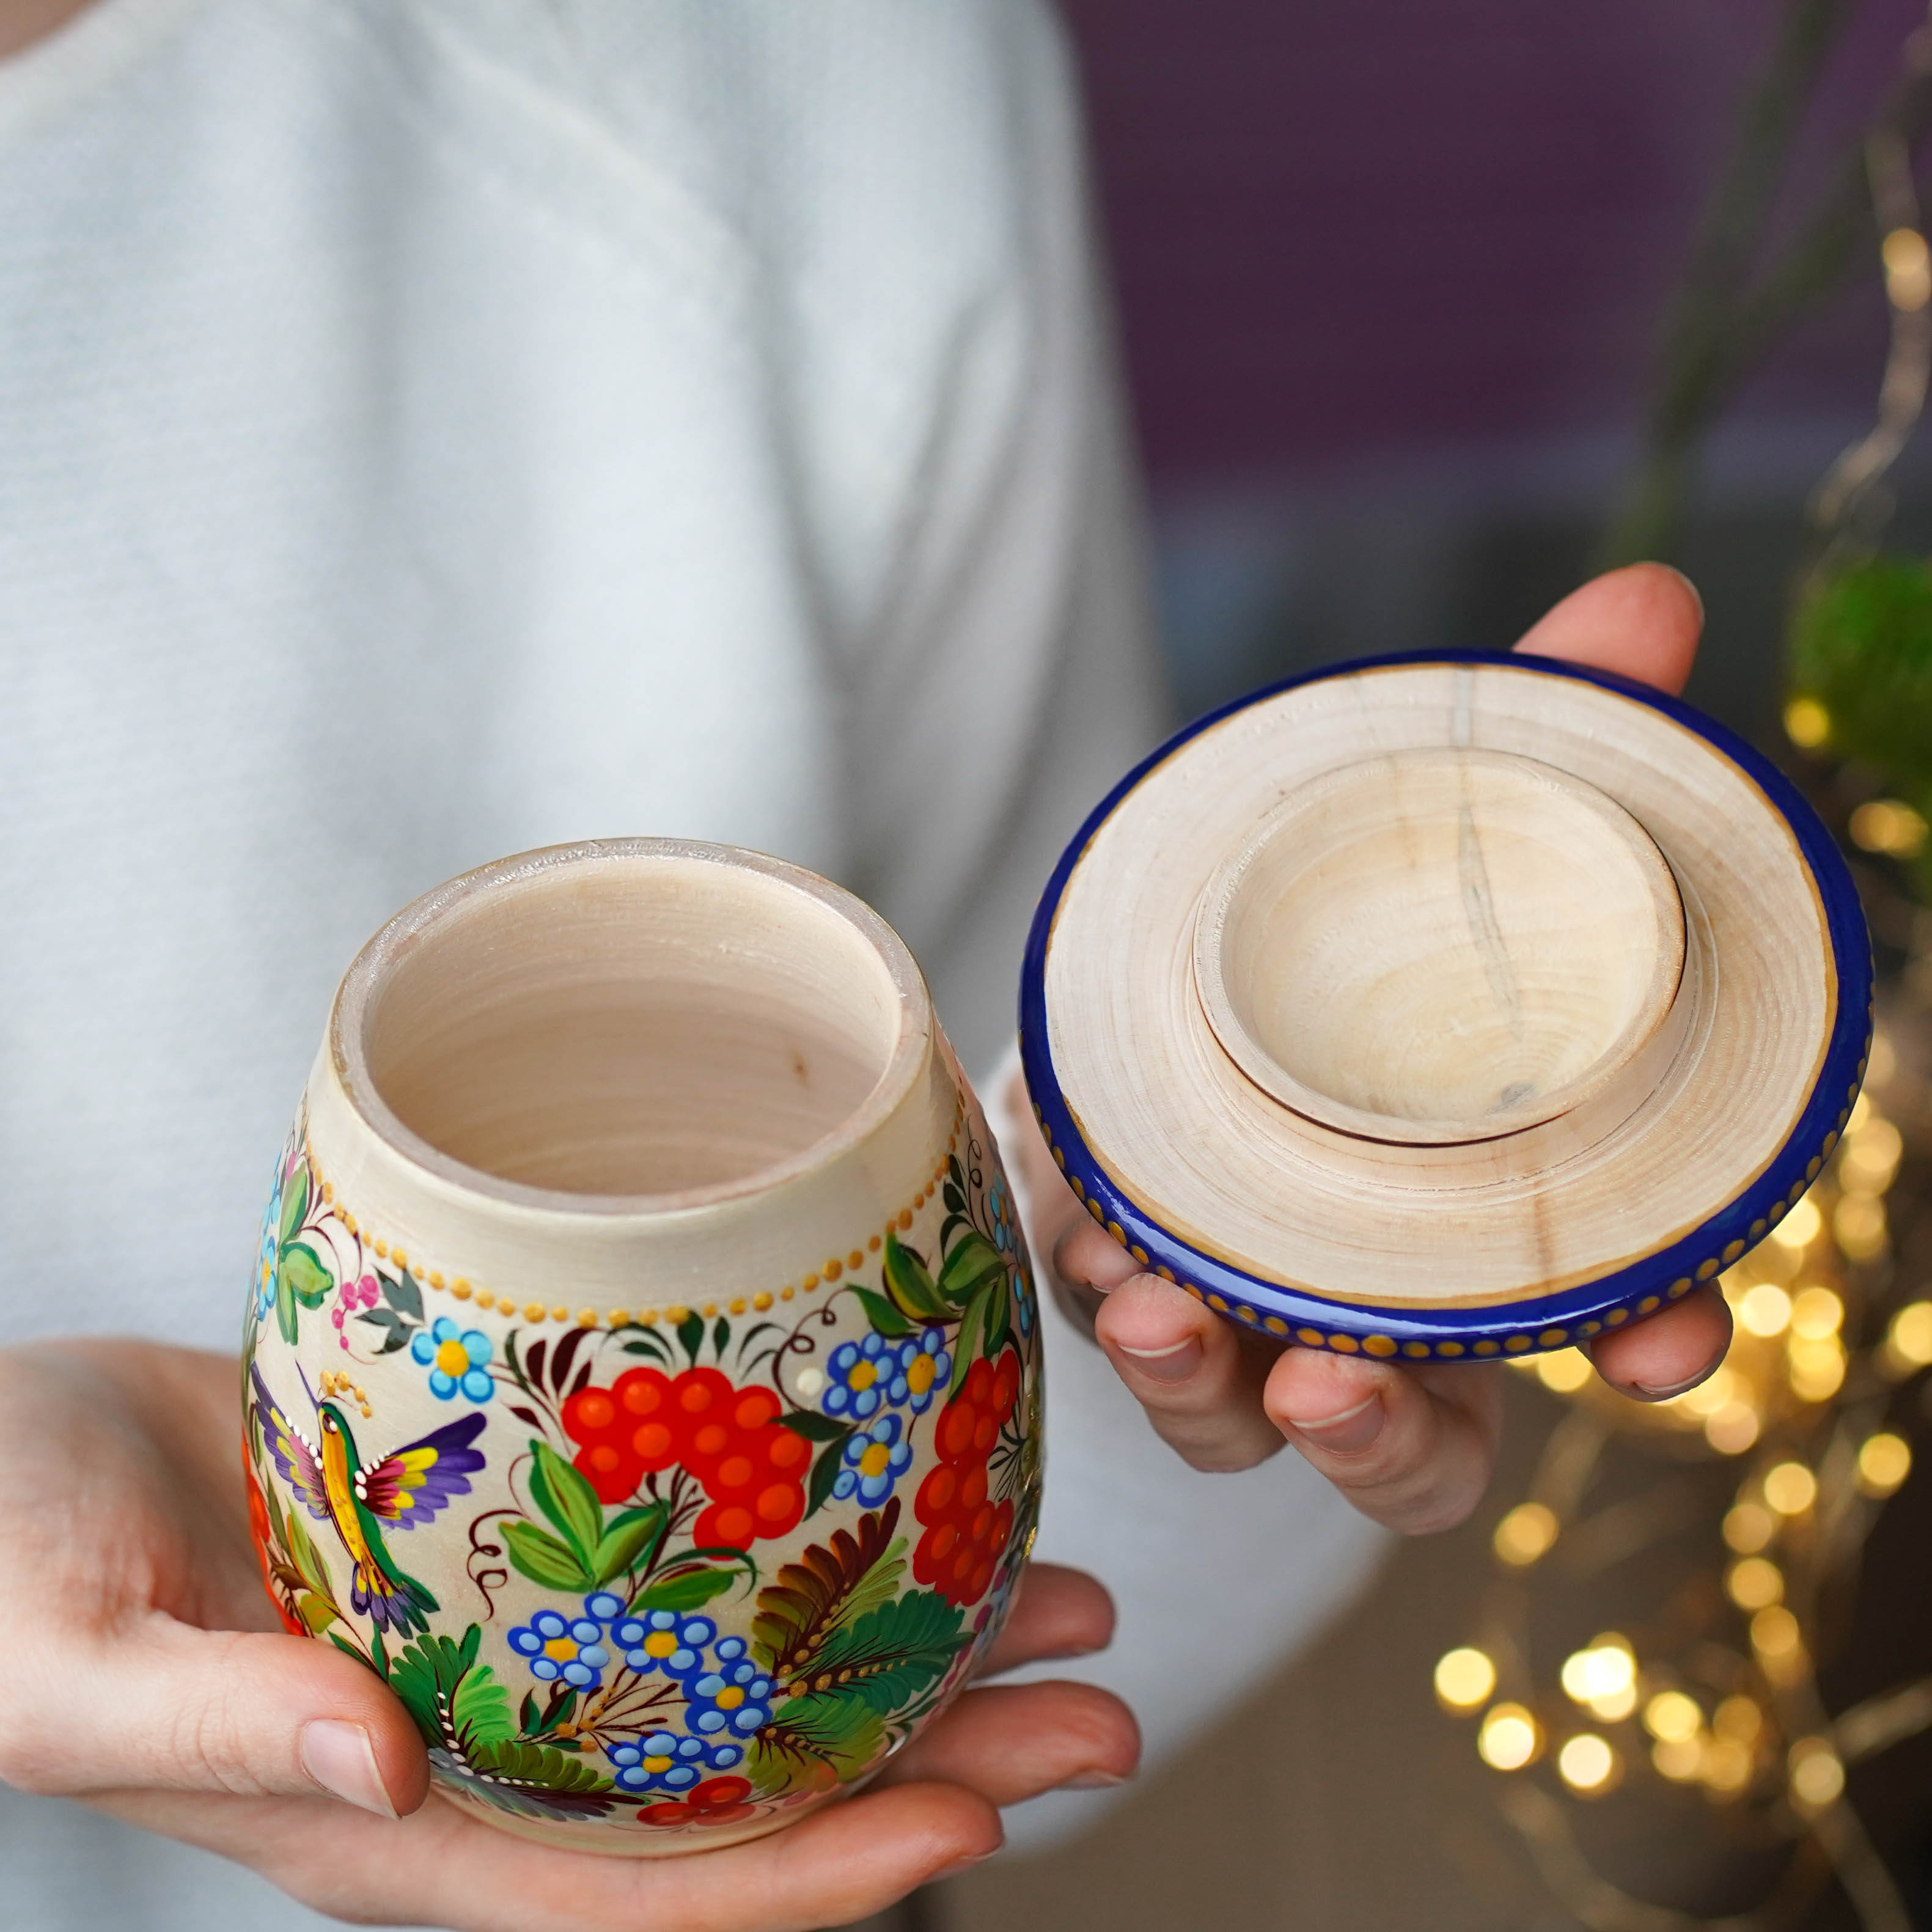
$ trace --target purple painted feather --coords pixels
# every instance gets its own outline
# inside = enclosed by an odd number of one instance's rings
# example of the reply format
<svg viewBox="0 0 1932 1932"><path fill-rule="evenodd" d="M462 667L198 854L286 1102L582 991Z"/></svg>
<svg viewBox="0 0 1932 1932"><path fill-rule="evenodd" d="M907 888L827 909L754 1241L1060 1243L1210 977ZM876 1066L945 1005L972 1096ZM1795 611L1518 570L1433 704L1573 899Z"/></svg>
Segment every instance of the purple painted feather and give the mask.
<svg viewBox="0 0 1932 1932"><path fill-rule="evenodd" d="M470 1492L470 1477L484 1468L484 1456L472 1445L486 1423L484 1415L476 1413L448 1424L417 1442L396 1450L374 1467L360 1472L356 1480L356 1498L376 1517L405 1531L433 1517L454 1498Z"/></svg>
<svg viewBox="0 0 1932 1932"><path fill-rule="evenodd" d="M250 1363L250 1372L255 1393L255 1409L266 1444L281 1476L316 1520L332 1520L327 1492L318 1448L297 1431L274 1402L257 1366Z"/></svg>

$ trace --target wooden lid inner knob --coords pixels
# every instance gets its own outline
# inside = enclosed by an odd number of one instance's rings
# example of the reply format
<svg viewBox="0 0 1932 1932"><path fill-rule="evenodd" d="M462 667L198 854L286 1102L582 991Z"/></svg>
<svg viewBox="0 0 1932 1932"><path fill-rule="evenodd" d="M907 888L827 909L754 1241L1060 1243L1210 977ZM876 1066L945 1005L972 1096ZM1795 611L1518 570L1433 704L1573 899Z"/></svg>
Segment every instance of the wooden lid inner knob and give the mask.
<svg viewBox="0 0 1932 1932"><path fill-rule="evenodd" d="M1654 1057L1642 1054L1669 1016L1684 974L1684 910L1669 866L1641 824L1598 789L1529 758L1486 750L1408 750L1335 769L1288 794L1209 882L1194 926L1195 982L1203 1010L1220 1046L1256 1087L1302 1116L1347 1134L1405 1144L1491 1140L1558 1118L1628 1082L1633 1110L1647 1092Z"/></svg>

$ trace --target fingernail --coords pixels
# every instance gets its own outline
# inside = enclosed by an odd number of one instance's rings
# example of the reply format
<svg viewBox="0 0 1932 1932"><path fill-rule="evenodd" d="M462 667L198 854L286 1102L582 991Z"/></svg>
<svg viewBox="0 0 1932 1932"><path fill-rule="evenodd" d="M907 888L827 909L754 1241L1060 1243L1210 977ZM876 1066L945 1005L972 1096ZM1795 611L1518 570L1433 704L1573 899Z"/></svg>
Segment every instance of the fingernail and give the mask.
<svg viewBox="0 0 1932 1932"><path fill-rule="evenodd" d="M1712 1362L1682 1381L1668 1385L1655 1385L1634 1382L1622 1385L1624 1392L1639 1400L1652 1402L1666 1401L1690 1390L1708 1378L1714 1371L1717 1364Z"/></svg>
<svg viewBox="0 0 1932 1932"><path fill-rule="evenodd" d="M1126 1777L1098 1768L1094 1768L1083 1772L1066 1780L1060 1788L1067 1790L1089 1790L1118 1787L1128 1781Z"/></svg>
<svg viewBox="0 0 1932 1932"><path fill-rule="evenodd" d="M935 1872L927 1882L936 1882L952 1877L984 1862L1002 1848L1002 1845L996 1845L988 1850L967 1855Z"/></svg>
<svg viewBox="0 0 1932 1932"><path fill-rule="evenodd" d="M1325 1418L1304 1420L1291 1417L1286 1419L1298 1432L1313 1437L1318 1447L1330 1452L1351 1453L1366 1448L1378 1437L1386 1416L1378 1394L1372 1394L1362 1402L1346 1410Z"/></svg>
<svg viewBox="0 0 1932 1932"><path fill-rule="evenodd" d="M299 1754L303 1768L317 1785L335 1797L392 1821L399 1816L381 1780L370 1734L361 1726L344 1720L318 1720L307 1724L301 1735Z"/></svg>
<svg viewBox="0 0 1932 1932"><path fill-rule="evenodd" d="M1198 1337L1190 1335L1176 1342L1158 1349L1142 1349L1118 1343L1121 1353L1133 1360L1142 1372L1160 1381L1175 1382L1190 1376L1199 1365L1203 1352Z"/></svg>
<svg viewBox="0 0 1932 1932"><path fill-rule="evenodd" d="M1696 584L1685 572L1675 566L1666 564L1664 567L1677 576L1693 597L1696 607L1700 628L1706 614L1706 605L1701 592Z"/></svg>

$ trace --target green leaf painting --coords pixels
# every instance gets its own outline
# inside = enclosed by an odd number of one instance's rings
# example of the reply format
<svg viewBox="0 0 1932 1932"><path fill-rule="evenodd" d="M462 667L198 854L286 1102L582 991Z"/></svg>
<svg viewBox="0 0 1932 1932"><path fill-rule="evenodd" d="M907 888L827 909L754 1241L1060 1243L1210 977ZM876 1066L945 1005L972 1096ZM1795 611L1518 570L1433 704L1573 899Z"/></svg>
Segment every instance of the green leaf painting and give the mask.
<svg viewBox="0 0 1932 1932"><path fill-rule="evenodd" d="M282 1191L278 1235L278 1245L285 1245L292 1240L306 1217L309 1196L309 1177L305 1163L298 1161L286 1175Z"/></svg>
<svg viewBox="0 0 1932 1932"><path fill-rule="evenodd" d="M314 1250L307 1244L299 1242L290 1244L283 1250L278 1263L278 1276L289 1284L291 1292L304 1306L312 1309L320 1306L334 1286L333 1276Z"/></svg>
<svg viewBox="0 0 1932 1932"><path fill-rule="evenodd" d="M454 1762L439 1762L438 1772L491 1807L518 1816L539 1819L597 1818L607 1814L619 1797L612 1782L582 1758L548 1744L518 1737L492 1742L472 1736L465 1744L444 1746Z"/></svg>
<svg viewBox="0 0 1932 1932"><path fill-rule="evenodd" d="M884 1745L885 1718L862 1699L834 1695L807 1696L789 1700L753 1739L747 1760L754 1779L760 1784L787 1784L816 1765L829 1765L842 1780L855 1777L872 1762Z"/></svg>
<svg viewBox="0 0 1932 1932"><path fill-rule="evenodd" d="M704 1328L703 1317L694 1312L688 1315L678 1325L676 1334L680 1344L694 1365L698 1360L704 1340Z"/></svg>
<svg viewBox="0 0 1932 1932"><path fill-rule="evenodd" d="M406 1268L394 1280L379 1274L378 1279L384 1298L397 1313L417 1326L422 1325L424 1316L421 1289Z"/></svg>
<svg viewBox="0 0 1932 1932"><path fill-rule="evenodd" d="M964 1306L978 1291L994 1281L1004 1282L1008 1264L1000 1250L983 1234L970 1228L961 1234L946 1254L937 1286L947 1301L956 1306Z"/></svg>
<svg viewBox="0 0 1932 1932"><path fill-rule="evenodd" d="M814 1661L808 1680L814 1688L836 1688L839 1695L858 1697L884 1716L899 1710L940 1679L954 1660L963 1638L964 1612L935 1592L914 1592L842 1624L828 1636Z"/></svg>
<svg viewBox="0 0 1932 1932"><path fill-rule="evenodd" d="M811 1546L794 1562L783 1565L772 1582L760 1592L752 1633L759 1660L783 1679L793 1679L808 1672L830 1632L890 1600L904 1570L904 1540L894 1534L900 1514L899 1500L892 1497L880 1511L862 1516L854 1531L836 1530L826 1544Z"/></svg>
<svg viewBox="0 0 1932 1932"><path fill-rule="evenodd" d="M396 1352L409 1344L412 1333L403 1318L391 1308L376 1308L362 1310L356 1318L359 1322L382 1330L383 1337L377 1352L380 1354Z"/></svg>
<svg viewBox="0 0 1932 1932"><path fill-rule="evenodd" d="M333 1286L332 1278L312 1249L301 1243L284 1243L275 1264L274 1302L278 1328L285 1341L292 1346L297 1339L298 1305L312 1309L320 1306Z"/></svg>
<svg viewBox="0 0 1932 1932"><path fill-rule="evenodd" d="M455 1749L472 1762L481 1749L506 1743L517 1734L507 1694L489 1666L476 1662L481 1634L479 1625L471 1624L460 1641L435 1636L424 1636L404 1651L389 1666L387 1680L430 1745Z"/></svg>
<svg viewBox="0 0 1932 1932"><path fill-rule="evenodd" d="M842 1444L849 1430L836 1440L826 1442L813 1462L808 1484L805 1516L808 1518L815 1514L830 1498L842 1465Z"/></svg>
<svg viewBox="0 0 1932 1932"><path fill-rule="evenodd" d="M611 1792L614 1789L610 1782L580 1758L548 1745L524 1741L511 1741L488 1750L482 1766L498 1778L539 1787L543 1792L584 1793Z"/></svg>
<svg viewBox="0 0 1932 1932"><path fill-rule="evenodd" d="M595 1554L603 1534L602 1504L595 1491L582 1474L544 1442L532 1439L530 1444L534 1460L529 1479L531 1492L540 1509L555 1526L586 1574L595 1569Z"/></svg>
<svg viewBox="0 0 1932 1932"><path fill-rule="evenodd" d="M329 1578L318 1548L298 1514L283 1512L272 1484L266 1486L275 1534L303 1587L293 1592L295 1613L312 1635L319 1634L340 1618Z"/></svg>
<svg viewBox="0 0 1932 1932"><path fill-rule="evenodd" d="M305 1164L298 1160L286 1173L282 1184L277 1222L277 1247L273 1271L273 1300L278 1328L284 1341L292 1346L297 1340L300 1307L318 1308L334 1286L332 1276L313 1248L295 1239L304 1226L311 1198L310 1176Z"/></svg>
<svg viewBox="0 0 1932 1932"><path fill-rule="evenodd" d="M507 1693L488 1666L477 1664L467 1670L460 1678L452 1700L452 1714L458 1735L466 1742L490 1744L506 1742L515 1735L517 1727L511 1714Z"/></svg>
<svg viewBox="0 0 1932 1932"><path fill-rule="evenodd" d="M296 1598L294 1612L311 1636L318 1636L332 1623L338 1620L339 1613L332 1603L312 1593L303 1593Z"/></svg>
<svg viewBox="0 0 1932 1932"><path fill-rule="evenodd" d="M1004 1263L999 1275L982 1281L966 1305L954 1346L952 1368L947 1389L949 1400L961 1387L973 1362L979 1358L993 1359L1006 1346L1012 1334L1009 1285Z"/></svg>
<svg viewBox="0 0 1932 1932"><path fill-rule="evenodd" d="M532 1498L560 1534L554 1534L529 1522L508 1522L502 1529L506 1552L517 1570L548 1588L582 1592L605 1586L652 1558L662 1542L669 1518L668 1504L661 1501L621 1511L606 1526L602 1505L585 1478L547 1444L533 1439L530 1486Z"/></svg>
<svg viewBox="0 0 1932 1932"><path fill-rule="evenodd" d="M587 1592L594 1586L588 1567L570 1547L532 1524L522 1522L506 1522L502 1531L506 1551L514 1567L524 1575L546 1588L578 1592Z"/></svg>
<svg viewBox="0 0 1932 1932"><path fill-rule="evenodd" d="M874 1331L891 1338L902 1338L915 1333L915 1324L884 1296L855 1284L850 1290L864 1310Z"/></svg>
<svg viewBox="0 0 1932 1932"><path fill-rule="evenodd" d="M614 1580L653 1556L662 1538L669 1517L668 1504L661 1501L650 1506L624 1511L604 1530L593 1552L592 1570L596 1582L600 1586Z"/></svg>
<svg viewBox="0 0 1932 1932"><path fill-rule="evenodd" d="M682 1571L655 1581L638 1594L631 1606L634 1612L663 1610L680 1612L696 1609L730 1588L740 1573L734 1568L708 1568Z"/></svg>
<svg viewBox="0 0 1932 1932"><path fill-rule="evenodd" d="M508 1486L478 1501L471 1543L484 1522L501 1551L459 1636L401 1630L391 1640L339 1610L325 1556L348 1574L334 1540L313 1534L265 1480L273 1542L266 1535L272 1588L289 1622L359 1658L387 1681L430 1747L435 1776L450 1795L533 1819L623 1816L673 1789L625 1771L645 1737L717 1722L698 1690L674 1676L646 1682L651 1659L608 1634L638 1616L674 1625L702 1650L687 1614L716 1620L721 1659L745 1658L766 1681L722 1765L741 1764L760 1805L784 1793L823 1793L873 1768L934 1707L973 1642L972 1610L914 1580L913 1539L939 1532L911 1522L913 1484L865 1512L832 1498L859 1422L828 1413L804 1400L786 1372L827 1337L787 1315L727 1321L709 1304L606 1330L600 1322L502 1334L492 1362L510 1416L491 1465ZM880 1367L902 1366L921 1406L900 1416L901 1436L921 1453L942 1418L926 1411L959 1389L973 1364L1012 1347L1016 1257L980 1190L981 1167L949 1167L944 1223L920 1222L916 1249L888 1226L871 1254L838 1270L812 1320L837 1301L847 1334L868 1323ZM290 1164L272 1222L273 1304L283 1336L294 1342L303 1310L324 1307L359 1239L328 1218L316 1175L299 1160ZM354 1295L343 1335L356 1362L396 1374L436 1300L388 1248L366 1306ZM571 1621L581 1601L608 1642L579 1687L531 1679L539 1666L549 1607ZM782 1528L741 1528L735 1505L781 1475L790 1497ZM800 1482L812 1525L794 1542ZM642 1433L645 1419L675 1424L670 1437ZM941 1353L950 1354L950 1383L934 1378ZM264 1442L250 1440L258 1467L270 1457Z"/></svg>
<svg viewBox="0 0 1932 1932"><path fill-rule="evenodd" d="M952 1368L947 1391L949 1401L962 1384L972 1363L982 1352L987 1333L988 1294L983 1289L968 1304L954 1346Z"/></svg>
<svg viewBox="0 0 1932 1932"><path fill-rule="evenodd" d="M1011 1306L1006 1280L1004 1276L996 1282L988 1284L982 1292L988 1299L985 1326L984 1354L988 1359L995 1359L1006 1346L1012 1334Z"/></svg>
<svg viewBox="0 0 1932 1932"><path fill-rule="evenodd" d="M267 1554L274 1581L286 1596L294 1614L311 1636L320 1636L340 1618L329 1580L314 1543L298 1516L284 1513L274 1483L262 1485L274 1545ZM250 1420L251 1436L259 1432L259 1420Z"/></svg>
<svg viewBox="0 0 1932 1932"><path fill-rule="evenodd" d="M540 1706L534 1693L526 1692L520 1708L520 1729L526 1737L540 1736L552 1731L568 1719L578 1706L578 1692L556 1685L549 1700Z"/></svg>
<svg viewBox="0 0 1932 1932"><path fill-rule="evenodd" d="M902 1314L921 1324L950 1322L952 1313L918 1254L900 1244L896 1234L889 1232L885 1238L883 1268L884 1277L889 1298Z"/></svg>

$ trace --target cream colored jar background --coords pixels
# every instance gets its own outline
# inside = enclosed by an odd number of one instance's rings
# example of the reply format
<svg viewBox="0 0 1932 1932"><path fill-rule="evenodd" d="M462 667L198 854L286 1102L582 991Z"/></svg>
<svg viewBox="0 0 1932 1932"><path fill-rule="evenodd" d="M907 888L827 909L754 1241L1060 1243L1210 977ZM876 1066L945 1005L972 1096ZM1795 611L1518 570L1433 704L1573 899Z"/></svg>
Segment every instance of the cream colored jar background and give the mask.
<svg viewBox="0 0 1932 1932"><path fill-rule="evenodd" d="M1040 1390L1032 1282L997 1150L903 946L859 901L809 874L731 848L642 839L560 848L503 861L426 895L373 939L345 978L268 1205L246 1334L251 1497L269 1591L289 1626L344 1648L385 1676L422 1728L442 1793L502 1828L587 1850L644 1855L700 1848L770 1832L866 1775L949 1701L1001 1623L1038 1515Z"/></svg>

